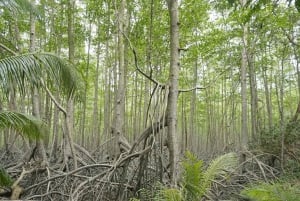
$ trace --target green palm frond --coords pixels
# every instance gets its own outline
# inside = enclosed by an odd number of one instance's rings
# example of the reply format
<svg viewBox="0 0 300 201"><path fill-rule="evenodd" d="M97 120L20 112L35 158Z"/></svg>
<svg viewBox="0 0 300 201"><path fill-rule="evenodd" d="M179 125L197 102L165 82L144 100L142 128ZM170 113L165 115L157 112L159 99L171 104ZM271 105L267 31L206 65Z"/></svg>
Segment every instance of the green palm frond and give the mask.
<svg viewBox="0 0 300 201"><path fill-rule="evenodd" d="M82 82L78 73L75 68L73 68L65 61L61 59L55 55L50 53L33 53L29 54L26 54L9 57L0 60L0 79L3 89L7 88L8 85L11 88L16 89L16 88L20 90L20 92L25 92L27 88L25 84L26 80L34 85L39 85L41 80L46 73L53 82L61 87L67 95L73 94L75 90L80 84Z"/></svg>
<svg viewBox="0 0 300 201"><path fill-rule="evenodd" d="M63 88L64 92L68 95L73 95L75 92L75 90L79 90L83 88L83 82L82 78L79 73L71 64L66 61L61 59L55 55L50 53L40 53L38 54L34 54L34 57L43 64L43 67L45 67L45 71L50 75L50 78L54 79L54 82Z"/></svg>
<svg viewBox="0 0 300 201"><path fill-rule="evenodd" d="M37 16L39 16L39 11L31 4L29 0L0 0L0 6L5 8L9 10L10 12L17 13L32 12Z"/></svg>
<svg viewBox="0 0 300 201"><path fill-rule="evenodd" d="M32 116L21 113L9 111L4 111L0 112L0 129L11 128L31 139L38 138L42 137L45 134L46 130L46 126L44 122Z"/></svg>
<svg viewBox="0 0 300 201"><path fill-rule="evenodd" d="M211 182L214 179L218 176L220 176L224 175L229 172L234 170L238 165L238 158L236 154L234 153L228 153L218 157L218 158L212 161L207 169L204 174L203 181L203 194L207 193L208 189L210 188Z"/></svg>

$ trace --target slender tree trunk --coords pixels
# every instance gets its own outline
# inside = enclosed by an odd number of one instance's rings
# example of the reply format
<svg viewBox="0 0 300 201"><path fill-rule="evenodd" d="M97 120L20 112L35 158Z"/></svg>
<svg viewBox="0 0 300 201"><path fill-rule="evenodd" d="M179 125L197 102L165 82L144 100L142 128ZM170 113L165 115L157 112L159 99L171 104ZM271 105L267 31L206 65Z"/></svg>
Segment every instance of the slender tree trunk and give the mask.
<svg viewBox="0 0 300 201"><path fill-rule="evenodd" d="M242 56L241 67L241 90L242 108L241 129L240 152L241 150L240 162L243 163L246 159L246 154L242 152L248 149L248 119L247 115L248 111L248 108L247 103L248 105L247 96L247 62L248 64L247 57L248 37L248 23L243 24L243 36L242 40L243 44L243 47L241 55ZM244 7L246 6L247 0L240 0L241 6ZM244 167L242 167L242 171L244 171Z"/></svg>
<svg viewBox="0 0 300 201"><path fill-rule="evenodd" d="M195 130L196 125L197 125L195 120L196 108L197 107L196 103L197 101L196 90L193 90L191 98L190 108L190 119L188 139L188 146L191 146L190 150L194 150L193 148L196 146L194 142L195 142L195 136L197 136ZM195 63L194 74L193 86L196 87L198 78L198 62L196 59ZM196 149L195 150L196 152Z"/></svg>
<svg viewBox="0 0 300 201"><path fill-rule="evenodd" d="M123 34L125 34L124 31L126 16L125 12L126 2L125 0L121 0L119 8L117 17L118 21L118 63L117 74L118 82L116 98L115 106L114 111L114 117L112 125L113 129L112 128L112 133L113 139L111 147L112 148L111 155L111 159L115 159L119 156L122 151L126 151L129 147L128 141L124 138L124 127L125 97L125 63L124 52L125 48L124 43L124 38Z"/></svg>
<svg viewBox="0 0 300 201"><path fill-rule="evenodd" d="M266 104L268 116L268 126L269 130L271 130L273 126L273 118L272 109L271 98L269 88L269 86L267 74L267 69L265 66L262 73L263 74L263 78L265 93Z"/></svg>
<svg viewBox="0 0 300 201"><path fill-rule="evenodd" d="M65 144L65 153L64 158L66 165L67 165L69 158L73 157L74 165L74 169L78 168L77 167L77 160L75 152L73 140L74 132L74 96L73 92L69 95L67 103L66 111L67 113L65 117L65 138L64 136ZM75 0L69 0L68 3L67 17L68 25L68 33L69 61L73 64L74 64L75 58L75 48L74 27L74 14Z"/></svg>
<svg viewBox="0 0 300 201"><path fill-rule="evenodd" d="M281 168L284 169L285 161L285 154L284 156L285 148L285 135L286 133L284 127L284 102L283 104L284 98L284 89L283 91L284 83L284 58L282 58L281 63L280 70L281 74L280 85L279 100L279 110L280 118L281 136Z"/></svg>
<svg viewBox="0 0 300 201"><path fill-rule="evenodd" d="M36 147L36 154L34 153L37 157L38 156L42 163L42 165L46 165L47 164L47 160L46 153L42 139L36 139L35 144L36 142L35 146L32 147L31 148L30 152L28 152L25 156L26 160L30 160L30 156L31 156L33 151L35 151L35 147ZM33 116L38 117L36 118L41 118L40 111L40 95L38 90L36 86L33 86L32 95L32 112ZM35 36L35 25L36 21L33 13L31 11L30 16L30 43L29 52L34 52L36 47L35 42L36 37ZM32 4L34 4L34 2L36 1L32 0Z"/></svg>
<svg viewBox="0 0 300 201"><path fill-rule="evenodd" d="M94 81L94 94L93 113L93 123L92 127L93 139L97 140L97 142L93 145L100 145L100 134L99 130L100 128L98 103L99 84L98 83L99 79L99 75L100 57L100 41L97 41L97 54L96 69ZM98 23L98 33L100 36L100 23Z"/></svg>
<svg viewBox="0 0 300 201"><path fill-rule="evenodd" d="M258 140L257 136L258 128L259 128L257 118L258 120L258 112L259 112L257 108L258 104L257 89L256 84L256 80L254 64L253 58L252 54L248 52L248 57L247 55L248 60L249 72L250 93L251 101L251 128L252 140L254 141Z"/></svg>
<svg viewBox="0 0 300 201"><path fill-rule="evenodd" d="M61 120L59 114L59 109L56 107L54 107L53 122L53 139L51 152L51 156L53 156L54 160L56 160L58 156L58 152L59 140L59 127ZM56 48L56 53L59 57L61 54L62 44L59 42L58 42ZM60 3L60 10L59 15L62 19L64 12L63 3ZM59 33L58 32L56 41L63 41L62 40L62 33ZM54 95L56 100L60 102L60 99L58 95L58 91L54 91ZM58 30L62 30L63 25L63 21L61 20L60 24L59 25L60 29ZM53 21L52 23L54 23Z"/></svg>
<svg viewBox="0 0 300 201"><path fill-rule="evenodd" d="M167 114L168 136L168 142L169 156L170 164L169 162L170 172L170 181L172 185L176 186L177 182L177 172L178 156L177 133L177 110L178 90L179 68L180 67L179 58L179 19L178 0L168 0L168 6L170 21L170 59L169 82L169 90L167 106Z"/></svg>
<svg viewBox="0 0 300 201"><path fill-rule="evenodd" d="M81 143L84 147L85 143L85 134L86 120L86 116L87 98L88 85L89 77L90 59L91 40L91 31L92 24L91 19L88 19L89 23L88 36L88 44L87 49L88 47L87 58L87 62L85 72L85 79L84 81L85 83L84 97L82 105L83 110L82 115L81 123L80 127L81 131ZM95 139L94 130L92 133L93 139ZM89 146L88 143L87 146ZM94 128L94 125L93 126Z"/></svg>

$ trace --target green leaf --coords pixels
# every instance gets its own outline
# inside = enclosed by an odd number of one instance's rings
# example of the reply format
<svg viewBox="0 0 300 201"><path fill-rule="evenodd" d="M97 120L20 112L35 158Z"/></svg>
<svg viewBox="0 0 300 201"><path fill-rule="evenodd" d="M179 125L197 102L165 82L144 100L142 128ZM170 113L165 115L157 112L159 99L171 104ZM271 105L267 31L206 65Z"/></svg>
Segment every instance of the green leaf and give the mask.
<svg viewBox="0 0 300 201"><path fill-rule="evenodd" d="M46 126L44 122L32 116L16 112L8 111L2 111L4 112L0 112L0 129L12 128L20 133L31 139L39 138L43 136L45 134L46 130Z"/></svg>
<svg viewBox="0 0 300 201"><path fill-rule="evenodd" d="M298 12L300 12L300 0L295 0L295 6Z"/></svg>
<svg viewBox="0 0 300 201"><path fill-rule="evenodd" d="M0 0L0 6L1 6L7 9L11 12L16 13L33 12L33 13L36 17L40 17L40 13L35 6L30 3L30 1L26 0Z"/></svg>
<svg viewBox="0 0 300 201"><path fill-rule="evenodd" d="M183 179L184 195L186 200L195 200L201 197L201 192L203 191L202 187L203 173L203 163L202 161L197 159L191 152L186 152L185 157L185 159L182 164L183 168L184 168Z"/></svg>
<svg viewBox="0 0 300 201"><path fill-rule="evenodd" d="M163 191L164 197L164 201L182 201L182 196L180 190L171 188L169 189L164 189Z"/></svg>
<svg viewBox="0 0 300 201"><path fill-rule="evenodd" d="M8 174L3 167L0 167L0 186L3 187L10 187L13 183L12 179L11 178Z"/></svg>
<svg viewBox="0 0 300 201"><path fill-rule="evenodd" d="M291 201L299 201L300 199L300 193L299 186L297 185L293 186L289 183L275 183L273 184L263 183L244 189L241 193L241 195L255 201L282 201L286 200Z"/></svg>
<svg viewBox="0 0 300 201"><path fill-rule="evenodd" d="M24 93L28 87L23 83L27 82L39 86L41 83L41 78L45 77L45 81L46 79L45 73L49 77L53 84L55 84L62 88L67 96L73 95L75 90L82 87L82 80L77 71L77 70L68 63L62 59L50 53L32 53L30 54L26 54L9 57L0 60L0 76L1 86L4 90L4 92L6 88L18 89Z"/></svg>
<svg viewBox="0 0 300 201"><path fill-rule="evenodd" d="M209 166L204 174L203 184L204 194L209 190L211 183L211 181L217 177L218 176L225 175L227 172L232 171L238 166L238 158L236 154L234 153L227 153L227 154L220 156L211 162Z"/></svg>

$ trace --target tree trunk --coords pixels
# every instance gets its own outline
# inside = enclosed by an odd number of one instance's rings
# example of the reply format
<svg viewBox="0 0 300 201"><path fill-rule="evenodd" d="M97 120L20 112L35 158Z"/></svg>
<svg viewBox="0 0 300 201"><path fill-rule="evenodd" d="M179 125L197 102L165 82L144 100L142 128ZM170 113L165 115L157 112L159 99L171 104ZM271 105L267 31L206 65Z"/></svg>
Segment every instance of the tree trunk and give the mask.
<svg viewBox="0 0 300 201"><path fill-rule="evenodd" d="M114 117L112 125L112 134L113 138L111 148L112 149L110 153L111 155L111 159L117 159L122 151L126 151L129 147L128 141L124 138L124 123L125 101L125 67L124 48L125 50L124 42L124 38L123 36L126 17L125 13L126 1L122 0L118 12L118 63L117 74L118 82L115 106L114 111Z"/></svg>
<svg viewBox="0 0 300 201"><path fill-rule="evenodd" d="M269 84L267 74L267 67L263 67L262 74L265 92L266 105L267 109L268 117L268 127L270 132L273 126L273 114L272 110L271 97L269 89Z"/></svg>
<svg viewBox="0 0 300 201"><path fill-rule="evenodd" d="M87 99L88 83L89 77L90 59L91 40L91 31L92 24L91 19L88 19L89 23L88 36L88 42L87 49L88 47L87 58L87 62L85 72L85 78L84 82L85 82L83 99L82 108L83 109L81 123L80 127L81 131L81 142L82 146L85 146L85 133L86 121L86 115ZM93 135L93 139L95 139L94 136L94 132L91 134ZM88 147L89 145L90 144L86 144ZM93 126L95 125L94 123ZM97 95L98 97L98 94Z"/></svg>
<svg viewBox="0 0 300 201"><path fill-rule="evenodd" d="M177 133L177 111L178 89L179 67L180 67L179 58L179 20L178 13L179 15L178 4L178 0L168 0L168 6L170 21L170 59L169 82L169 91L167 105L167 114L168 136L169 159L170 161L169 165L170 169L170 179L171 185L176 186L177 182L177 170L178 158Z"/></svg>
<svg viewBox="0 0 300 201"><path fill-rule="evenodd" d="M73 158L74 165L74 169L78 168L77 167L77 160L75 152L73 140L74 130L74 96L73 91L68 97L67 106L66 111L67 113L65 117L65 133L64 141L65 139L64 156L65 163L67 166L67 170L68 168L68 162L69 158ZM75 58L75 48L74 27L74 11L75 1L73 0L69 0L68 3L68 8L67 13L68 17L67 22L68 20L68 35L69 59L70 63L74 64Z"/></svg>
<svg viewBox="0 0 300 201"><path fill-rule="evenodd" d="M251 103L251 128L252 140L254 141L258 140L257 135L257 134L259 130L258 127L259 129L257 118L258 120L258 112L259 112L257 108L258 106L258 101L257 92L255 70L253 58L252 54L248 52L248 56L247 57L249 61L248 63L249 69L249 81L250 85Z"/></svg>
<svg viewBox="0 0 300 201"><path fill-rule="evenodd" d="M24 159L28 161L32 158L29 157L33 154L38 157L41 162L42 165L47 165L47 158L46 153L42 139L36 139L35 145L30 145L32 146L29 152L26 153L25 158L27 159ZM33 86L32 95L32 112L33 116L38 117L36 118L41 118L40 111L40 95L36 86ZM30 43L29 52L31 52L31 53L35 51L35 25L36 21L33 12L31 12L30 15ZM35 147L36 149L36 153L31 153L35 151ZM34 1L30 1L32 2L33 5L34 3Z"/></svg>
<svg viewBox="0 0 300 201"><path fill-rule="evenodd" d="M94 140L95 138L96 142L94 145L95 145L98 147L100 144L100 131L99 133L100 125L99 116L98 101L99 85L98 83L99 79L99 75L100 57L100 42L98 39L97 44L97 54L96 69L94 81L94 95L93 112L93 116L92 135ZM98 33L100 36L100 23L98 23Z"/></svg>
<svg viewBox="0 0 300 201"><path fill-rule="evenodd" d="M193 148L196 146L194 142L195 142L195 136L197 136L195 130L197 129L195 129L197 125L195 119L196 119L195 117L197 105L196 106L197 100L196 90L193 90L191 98L190 108L190 116L189 133L188 142L188 146L191 146L190 150L193 151L194 151L198 150ZM198 62L196 59L195 64L194 73L193 86L196 87L198 79Z"/></svg>
<svg viewBox="0 0 300 201"><path fill-rule="evenodd" d="M242 109L241 130L240 151L241 151L240 160L241 163L245 162L246 158L246 154L243 152L248 149L248 127L247 123L248 120L247 115L248 111L247 102L247 58L248 36L248 23L243 24L243 39L242 37L243 47L241 57L242 57L241 66L241 89ZM241 6L244 7L246 6L247 0L240 0ZM244 167L242 167L242 171L244 171Z"/></svg>

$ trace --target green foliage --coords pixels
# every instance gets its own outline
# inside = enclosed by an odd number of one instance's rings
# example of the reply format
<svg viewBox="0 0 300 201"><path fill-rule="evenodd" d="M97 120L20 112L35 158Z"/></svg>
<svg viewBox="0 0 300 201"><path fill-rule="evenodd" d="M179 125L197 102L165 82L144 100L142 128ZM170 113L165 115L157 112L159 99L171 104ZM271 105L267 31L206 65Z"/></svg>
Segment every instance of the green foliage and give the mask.
<svg viewBox="0 0 300 201"><path fill-rule="evenodd" d="M162 191L164 196L162 197L164 197L164 201L182 201L182 195L180 190L172 188L168 188L170 189L165 189Z"/></svg>
<svg viewBox="0 0 300 201"><path fill-rule="evenodd" d="M182 163L183 170L182 179L182 188L178 189L170 188L166 188L159 185L157 188L154 198L151 198L151 192L143 188L140 192L143 198L147 198L147 200L164 201L194 201L199 200L209 191L211 184L212 180L213 180L220 176L225 176L229 172L233 170L237 167L238 163L238 156L234 153L230 153L220 156L211 162L207 169L205 171L204 169L202 160L198 160L197 157L190 152L186 152L185 157ZM136 201L133 198L132 201Z"/></svg>
<svg viewBox="0 0 300 201"><path fill-rule="evenodd" d="M5 92L7 88L14 88L19 90L24 93L27 88L26 81L34 85L38 86L41 82L41 78L43 78L45 71L50 78L51 78L52 82L60 86L68 96L74 93L75 89L80 88L82 82L80 77L76 69L55 55L48 53L35 53L31 54L26 54L9 57L0 60L0 74L1 86Z"/></svg>
<svg viewBox="0 0 300 201"><path fill-rule="evenodd" d="M299 186L292 186L291 184L287 183L276 183L272 184L264 183L259 185L251 187L246 189L241 192L241 195L246 197L254 201L300 201L300 190Z"/></svg>
<svg viewBox="0 0 300 201"><path fill-rule="evenodd" d="M12 128L31 139L33 139L41 137L46 131L46 127L44 122L32 116L16 112L8 111L2 111L4 112L0 112L0 129L11 128Z"/></svg>
<svg viewBox="0 0 300 201"><path fill-rule="evenodd" d="M0 168L0 187L10 187L13 183L12 179L11 178L5 170L5 168L4 170L1 166Z"/></svg>
<svg viewBox="0 0 300 201"><path fill-rule="evenodd" d="M281 130L279 126L275 126L270 130L263 130L261 133L260 146L263 150L264 151L270 153L276 154L280 152L280 142Z"/></svg>
<svg viewBox="0 0 300 201"><path fill-rule="evenodd" d="M300 0L295 0L295 6L298 12L300 12Z"/></svg>
<svg viewBox="0 0 300 201"><path fill-rule="evenodd" d="M290 144L296 141L299 141L300 139L299 133L300 131L300 122L298 121L291 121L293 122L289 122L286 126L286 130L285 141L287 144Z"/></svg>
<svg viewBox="0 0 300 201"><path fill-rule="evenodd" d="M129 201L140 201L140 199L134 198L130 198Z"/></svg>
<svg viewBox="0 0 300 201"><path fill-rule="evenodd" d="M261 134L260 145L260 146L264 151L275 154L279 154L281 149L281 139L283 131L285 134L285 142L287 145L300 140L299 131L300 133L300 125L299 121L292 121L288 123L283 125L283 128L279 125L274 126L271 130L263 130Z"/></svg>
<svg viewBox="0 0 300 201"><path fill-rule="evenodd" d="M0 0L0 6L5 8L9 10L11 12L15 13L32 12L37 16L39 17L40 15L39 11L36 8L36 7L31 4L30 1L26 0Z"/></svg>
<svg viewBox="0 0 300 201"><path fill-rule="evenodd" d="M199 197L200 196L201 197L204 191L203 186L202 188L204 176L203 169L203 161L199 160L190 152L186 152L186 157L182 164L184 170L183 175L183 185L184 197L188 200L193 200Z"/></svg>
<svg viewBox="0 0 300 201"><path fill-rule="evenodd" d="M204 174L202 187L203 189L203 196L210 188L212 180L218 177L219 176L224 176L229 172L233 171L238 165L238 158L236 154L234 153L228 153L218 157L218 158L212 161L207 169Z"/></svg>

